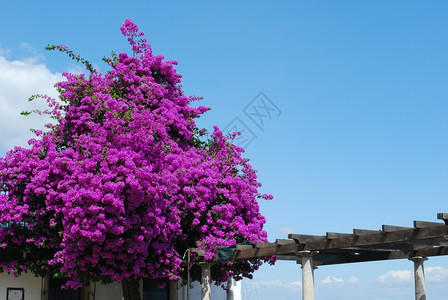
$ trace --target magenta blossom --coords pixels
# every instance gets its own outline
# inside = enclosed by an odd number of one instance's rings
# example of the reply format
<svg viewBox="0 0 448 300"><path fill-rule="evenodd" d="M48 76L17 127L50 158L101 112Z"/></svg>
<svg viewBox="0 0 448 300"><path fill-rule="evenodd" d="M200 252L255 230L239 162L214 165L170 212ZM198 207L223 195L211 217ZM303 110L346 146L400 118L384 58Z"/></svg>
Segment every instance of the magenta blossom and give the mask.
<svg viewBox="0 0 448 300"><path fill-rule="evenodd" d="M270 195L260 195L256 173L242 156L243 149L230 143L216 125L209 137L204 129L197 129L194 119L210 109L204 106L190 107L190 102L198 98L185 96L181 88L181 76L174 68L176 62L163 60L163 56L154 56L149 45L136 25L129 18L121 28L136 57L123 53L106 60L113 69L105 74L94 71L87 75L64 74L66 80L56 85L60 93L60 102L45 96L50 108L46 113L54 115L57 121L47 132L35 131L37 138L30 141L31 149L15 148L0 160L0 269L8 272L30 270L38 274L60 274L70 279L67 286L78 287L87 279L106 282L127 279L152 278L163 283L176 280L184 274L183 254L190 246L205 249L206 259L214 258L217 246L229 246L242 241L264 242L268 239L263 227L265 219L260 213L256 198L273 199ZM216 282L225 281L228 276L247 276L259 266L259 261L247 261L224 264L216 267L213 275ZM58 48L75 59L80 59L65 47ZM88 61L81 60L92 71Z"/></svg>

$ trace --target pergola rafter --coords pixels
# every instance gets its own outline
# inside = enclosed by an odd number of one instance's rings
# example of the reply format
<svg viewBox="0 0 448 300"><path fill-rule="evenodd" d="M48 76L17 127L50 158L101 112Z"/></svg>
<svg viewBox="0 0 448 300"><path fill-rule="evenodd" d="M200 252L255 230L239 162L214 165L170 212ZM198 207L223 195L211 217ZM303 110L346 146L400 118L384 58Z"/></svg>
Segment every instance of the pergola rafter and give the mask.
<svg viewBox="0 0 448 300"><path fill-rule="evenodd" d="M413 221L413 227L406 227L390 225L382 225L381 230L353 229L353 233L346 233L328 232L322 236L298 234L289 234L287 239L278 239L273 243L257 243L253 246L249 245L237 245L232 259L250 259L274 256L279 260L292 260L302 265L303 295L303 300L314 300L314 294L313 271L315 266L360 262L397 259L411 259L414 263L416 299L421 300L426 299L423 271L423 262L427 257L448 255L448 213L440 213L436 215L442 222ZM203 260L203 252L198 249L190 249L199 255L197 259ZM216 262L218 258L215 259L206 263Z"/></svg>

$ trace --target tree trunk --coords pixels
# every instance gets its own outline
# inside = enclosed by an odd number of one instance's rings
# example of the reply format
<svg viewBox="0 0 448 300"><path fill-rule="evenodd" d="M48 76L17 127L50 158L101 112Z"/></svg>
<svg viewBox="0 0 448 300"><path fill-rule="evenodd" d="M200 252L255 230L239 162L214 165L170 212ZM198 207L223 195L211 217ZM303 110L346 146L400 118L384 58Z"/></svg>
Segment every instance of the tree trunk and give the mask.
<svg viewBox="0 0 448 300"><path fill-rule="evenodd" d="M139 280L135 279L124 279L122 280L123 298L125 300L141 300L140 290L139 285Z"/></svg>

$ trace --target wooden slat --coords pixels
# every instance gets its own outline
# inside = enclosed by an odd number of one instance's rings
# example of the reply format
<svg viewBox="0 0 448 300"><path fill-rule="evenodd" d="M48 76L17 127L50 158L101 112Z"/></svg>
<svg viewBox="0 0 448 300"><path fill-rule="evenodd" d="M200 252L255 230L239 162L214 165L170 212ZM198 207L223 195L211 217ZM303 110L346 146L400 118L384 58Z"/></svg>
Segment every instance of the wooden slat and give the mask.
<svg viewBox="0 0 448 300"><path fill-rule="evenodd" d="M416 256L429 256L448 255L448 213L440 213L436 216L446 223L438 222L414 221L414 228L389 225L383 225L381 231L360 229L353 229L353 234L346 233L328 232L323 236L296 234L289 234L287 239L278 239L273 243L256 243L255 247L251 245L237 245L234 254L234 259L248 259L275 256L281 260L290 260L301 261L300 251L311 251L315 253L314 265L323 265L356 262L393 259L408 258ZM204 249L194 248L190 251L199 254L199 259L204 257Z"/></svg>
<svg viewBox="0 0 448 300"><path fill-rule="evenodd" d="M293 240L287 239L276 239L276 242L274 242L278 245L294 244L297 243Z"/></svg>
<svg viewBox="0 0 448 300"><path fill-rule="evenodd" d="M345 249L363 249L367 251L384 251L409 250L414 250L416 249L413 244L414 243L409 243L403 242L401 243L380 243L369 245L361 245L357 247L352 247L342 248Z"/></svg>
<svg viewBox="0 0 448 300"><path fill-rule="evenodd" d="M436 222L418 221L414 221L414 228L423 228L437 226L442 226L446 225L444 223Z"/></svg>
<svg viewBox="0 0 448 300"><path fill-rule="evenodd" d="M328 232L326 234L326 238L329 239L339 238L343 237L352 236L352 234L344 233Z"/></svg>
<svg viewBox="0 0 448 300"><path fill-rule="evenodd" d="M361 253L357 255L351 253L340 257L333 260L324 261L320 261L314 260L312 264L316 266L323 265L330 265L346 263L351 263L362 262L382 260L399 259L407 258L407 253L400 251L378 251L380 252L368 253Z"/></svg>
<svg viewBox="0 0 448 300"><path fill-rule="evenodd" d="M444 219L442 220L448 219L448 213L438 213L437 216L438 219Z"/></svg>
<svg viewBox="0 0 448 300"><path fill-rule="evenodd" d="M437 216L437 218L443 220L447 226L448 224L448 213L438 213Z"/></svg>
<svg viewBox="0 0 448 300"><path fill-rule="evenodd" d="M285 260L296 261L300 261L300 256L294 255L275 255L278 261L279 260Z"/></svg>
<svg viewBox="0 0 448 300"><path fill-rule="evenodd" d="M262 242L257 242L256 244L255 242L255 246L256 248L260 248L267 247L276 246L276 243Z"/></svg>
<svg viewBox="0 0 448 300"><path fill-rule="evenodd" d="M358 229L353 229L353 234L356 235L363 235L375 233L381 232L378 230L374 230Z"/></svg>
<svg viewBox="0 0 448 300"><path fill-rule="evenodd" d="M251 249L255 248L251 245L236 245L236 250L240 250Z"/></svg>
<svg viewBox="0 0 448 300"><path fill-rule="evenodd" d="M388 232L382 232L365 235L337 238L339 239L326 240L316 240L307 242L303 250L317 251L325 249L340 249L350 247L369 246L396 243L412 243L413 240L420 240L443 237L448 234L448 226L435 226L437 227L432 227L416 229L412 229Z"/></svg>
<svg viewBox="0 0 448 300"><path fill-rule="evenodd" d="M382 225L382 231L385 232L392 232L404 230L412 229L412 227L407 227L391 225Z"/></svg>
<svg viewBox="0 0 448 300"><path fill-rule="evenodd" d="M234 259L246 259L263 257L277 255L295 255L299 250L300 244L295 243L293 244L277 245L273 243L269 246L266 246L262 248L249 248L237 251L235 251L234 255Z"/></svg>
<svg viewBox="0 0 448 300"><path fill-rule="evenodd" d="M415 256L422 256L426 257L429 256L433 256L448 255L448 247L442 246L440 247L427 247L429 248L420 249L416 251Z"/></svg>
<svg viewBox="0 0 448 300"><path fill-rule="evenodd" d="M288 238L291 239L292 239L299 243L306 243L312 241L321 241L326 239L326 237L324 236L306 235L302 234L288 234Z"/></svg>

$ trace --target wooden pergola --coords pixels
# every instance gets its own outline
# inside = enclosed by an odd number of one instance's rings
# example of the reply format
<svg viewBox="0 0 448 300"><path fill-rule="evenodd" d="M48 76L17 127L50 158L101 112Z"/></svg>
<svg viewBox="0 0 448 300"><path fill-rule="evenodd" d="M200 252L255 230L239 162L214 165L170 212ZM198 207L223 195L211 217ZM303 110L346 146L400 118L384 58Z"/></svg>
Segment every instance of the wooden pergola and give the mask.
<svg viewBox="0 0 448 300"><path fill-rule="evenodd" d="M436 217L444 222L413 221L413 227L407 227L388 225L382 225L381 230L353 229L353 233L342 233L328 232L322 236L298 234L289 234L287 239L278 239L273 243L257 243L253 246L247 245L237 245L233 255L233 259L249 259L276 256L278 260L292 260L302 265L302 290L303 300L314 300L314 268L318 266L371 261L397 259L408 259L414 261L415 300L426 300L426 294L423 263L428 257L435 256L448 255L448 213L439 213ZM203 251L195 248L190 250L199 254L198 261L202 266L203 274L203 289L202 300L210 300L210 292L209 282L210 266L217 261L217 257L211 261L203 262Z"/></svg>

